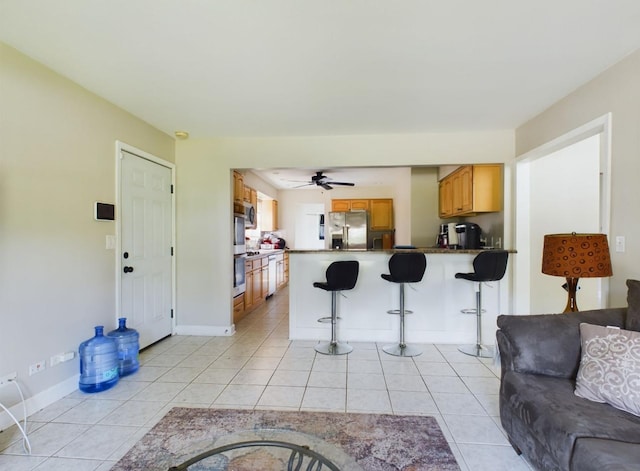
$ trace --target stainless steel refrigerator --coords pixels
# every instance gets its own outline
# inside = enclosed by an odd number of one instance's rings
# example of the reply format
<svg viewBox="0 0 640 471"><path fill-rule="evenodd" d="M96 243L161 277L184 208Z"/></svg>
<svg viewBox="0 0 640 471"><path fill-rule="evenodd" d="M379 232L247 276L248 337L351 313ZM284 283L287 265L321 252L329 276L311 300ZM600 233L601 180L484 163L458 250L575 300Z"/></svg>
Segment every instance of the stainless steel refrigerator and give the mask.
<svg viewBox="0 0 640 471"><path fill-rule="evenodd" d="M368 218L367 211L361 211L337 212L329 212L328 225L324 226L329 228L329 235L328 240L329 248L351 250L367 250L367 242Z"/></svg>

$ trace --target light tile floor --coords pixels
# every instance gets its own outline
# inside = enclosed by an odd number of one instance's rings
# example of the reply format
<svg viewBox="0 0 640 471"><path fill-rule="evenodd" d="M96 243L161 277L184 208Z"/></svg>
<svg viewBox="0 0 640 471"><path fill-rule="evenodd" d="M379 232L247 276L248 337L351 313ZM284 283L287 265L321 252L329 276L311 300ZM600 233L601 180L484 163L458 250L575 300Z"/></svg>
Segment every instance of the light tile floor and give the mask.
<svg viewBox="0 0 640 471"><path fill-rule="evenodd" d="M376 343L353 343L354 351L349 355L332 357L316 354L312 341L288 341L288 290L284 289L238 323L236 335L229 337L173 336L146 349L140 354L141 368L136 374L124 378L111 390L89 395L78 390L28 418L33 455L24 457L21 438L15 426L0 433L0 469L23 470L108 471L172 406L317 411L427 415L437 419L463 471L528 471L532 468L512 450L500 425L498 406L498 370L491 360L480 360L458 352L455 345L420 345L425 353L413 358L398 358L385 354Z"/></svg>

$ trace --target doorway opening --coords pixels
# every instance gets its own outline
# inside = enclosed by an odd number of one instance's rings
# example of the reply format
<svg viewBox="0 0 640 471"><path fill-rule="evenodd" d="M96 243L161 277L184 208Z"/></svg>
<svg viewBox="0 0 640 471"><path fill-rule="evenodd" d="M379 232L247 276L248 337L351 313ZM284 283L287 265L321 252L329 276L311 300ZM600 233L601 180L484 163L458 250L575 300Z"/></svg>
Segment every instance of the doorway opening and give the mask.
<svg viewBox="0 0 640 471"><path fill-rule="evenodd" d="M550 233L589 232L609 234L610 206L610 129L611 115L607 114L521 156L516 159L516 246L518 250L514 281L515 299L514 311L519 314L539 314L560 312L565 304L567 295L561 287L563 279L542 274L541 269L543 236ZM578 305L581 310L594 309L606 307L608 296L608 278L580 279L581 290L578 295Z"/></svg>

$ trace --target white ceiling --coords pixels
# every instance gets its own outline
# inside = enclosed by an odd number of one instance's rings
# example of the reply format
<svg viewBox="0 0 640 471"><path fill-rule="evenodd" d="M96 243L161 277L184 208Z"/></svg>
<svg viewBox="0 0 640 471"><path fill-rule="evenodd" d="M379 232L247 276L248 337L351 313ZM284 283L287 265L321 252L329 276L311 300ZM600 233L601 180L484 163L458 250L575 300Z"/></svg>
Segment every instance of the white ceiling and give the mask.
<svg viewBox="0 0 640 471"><path fill-rule="evenodd" d="M0 0L0 39L172 136L175 130L188 130L193 138L224 136L363 134L500 129L514 129L640 46L640 1L636 0L217 0Z"/></svg>

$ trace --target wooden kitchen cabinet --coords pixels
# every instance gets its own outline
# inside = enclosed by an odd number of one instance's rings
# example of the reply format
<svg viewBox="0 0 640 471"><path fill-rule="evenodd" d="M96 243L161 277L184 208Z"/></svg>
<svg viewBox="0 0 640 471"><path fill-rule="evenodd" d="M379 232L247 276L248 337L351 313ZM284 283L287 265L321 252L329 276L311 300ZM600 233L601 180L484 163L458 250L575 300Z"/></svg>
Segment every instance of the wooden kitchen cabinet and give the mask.
<svg viewBox="0 0 640 471"><path fill-rule="evenodd" d="M274 199L274 200L265 200L261 200L260 209L258 216L259 218L259 226L262 231L276 231L278 228L278 201Z"/></svg>
<svg viewBox="0 0 640 471"><path fill-rule="evenodd" d="M443 179L439 185L439 214L440 218L445 218L450 217L453 213L453 204L452 183L451 179Z"/></svg>
<svg viewBox="0 0 640 471"><path fill-rule="evenodd" d="M253 263L248 260L245 264L245 285L244 302L244 306L245 310L250 310L253 306L253 278L254 274L253 269Z"/></svg>
<svg viewBox="0 0 640 471"><path fill-rule="evenodd" d="M461 167L446 177L440 183L439 190L439 210L441 218L445 218L487 212L496 212L502 210L502 165L469 165Z"/></svg>
<svg viewBox="0 0 640 471"><path fill-rule="evenodd" d="M370 230L375 231L390 230L394 229L393 210L393 199L372 199L368 201L370 206L369 225Z"/></svg>
<svg viewBox="0 0 640 471"><path fill-rule="evenodd" d="M285 268L284 263L284 253L276 255L276 289L279 289L284 286L285 282L284 269Z"/></svg>
<svg viewBox="0 0 640 471"><path fill-rule="evenodd" d="M241 294L233 299L233 322L236 323L244 317L245 311L245 294Z"/></svg>
<svg viewBox="0 0 640 471"><path fill-rule="evenodd" d="M263 295L263 279L262 268L260 267L253 270L252 285L252 298L253 308L263 303L265 299Z"/></svg>
<svg viewBox="0 0 640 471"><path fill-rule="evenodd" d="M242 203L244 199L244 177L240 172L233 170L233 188L234 202Z"/></svg>
<svg viewBox="0 0 640 471"><path fill-rule="evenodd" d="M261 277L261 297L263 301L265 300L268 295L269 285L269 274L268 257L262 258Z"/></svg>
<svg viewBox="0 0 640 471"><path fill-rule="evenodd" d="M340 212L356 210L370 210L370 200L366 199L332 199L332 212Z"/></svg>

